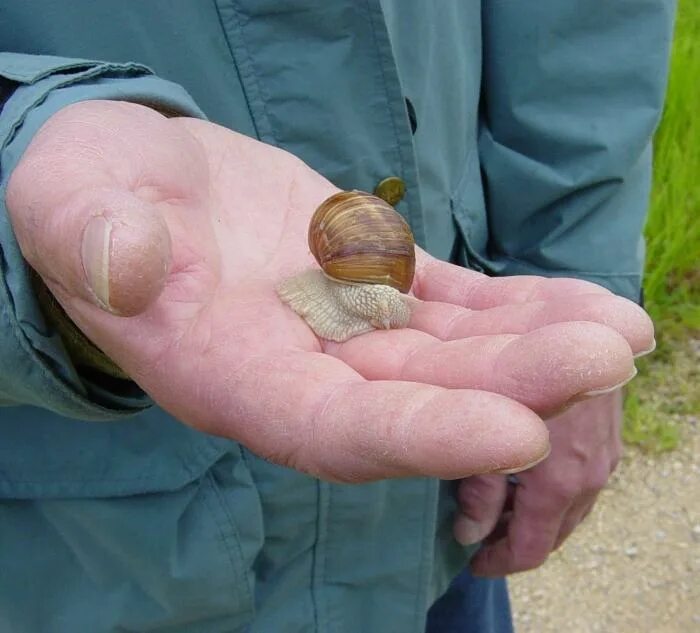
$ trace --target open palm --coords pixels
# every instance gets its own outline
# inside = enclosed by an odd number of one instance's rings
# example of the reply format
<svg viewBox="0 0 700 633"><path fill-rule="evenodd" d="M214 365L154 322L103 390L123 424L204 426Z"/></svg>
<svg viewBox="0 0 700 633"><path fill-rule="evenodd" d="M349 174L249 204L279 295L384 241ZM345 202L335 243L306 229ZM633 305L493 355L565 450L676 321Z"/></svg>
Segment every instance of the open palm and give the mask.
<svg viewBox="0 0 700 633"><path fill-rule="evenodd" d="M232 437L269 459L330 479L354 481L421 474L453 479L477 473L517 470L542 459L548 451L547 433L541 419L587 393L613 388L633 376L633 355L653 346L653 332L647 316L637 307L589 283L528 277L492 279L435 260L420 250L413 292L421 301L405 330L373 332L340 344L320 340L274 293L276 282L314 264L306 243L307 222L317 205L337 189L290 154L206 122L189 119L169 119L138 105L109 102L85 102L59 112L42 128L13 175L8 190L8 208L23 253L80 328L162 406L184 422L205 431Z"/></svg>

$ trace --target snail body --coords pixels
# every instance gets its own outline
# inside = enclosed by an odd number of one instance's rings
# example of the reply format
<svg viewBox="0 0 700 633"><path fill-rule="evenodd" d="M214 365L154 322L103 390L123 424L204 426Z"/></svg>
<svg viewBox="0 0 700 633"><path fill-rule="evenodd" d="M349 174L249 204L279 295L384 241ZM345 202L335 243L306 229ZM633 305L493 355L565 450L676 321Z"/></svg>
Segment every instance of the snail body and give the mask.
<svg viewBox="0 0 700 633"><path fill-rule="evenodd" d="M411 287L415 270L415 243L408 224L390 205L375 196L358 191L336 193L321 204L311 219L308 236L310 250L321 268L307 271L283 281L277 288L280 298L305 320L318 336L340 342L374 329L404 328L411 317L410 298L405 294Z"/></svg>

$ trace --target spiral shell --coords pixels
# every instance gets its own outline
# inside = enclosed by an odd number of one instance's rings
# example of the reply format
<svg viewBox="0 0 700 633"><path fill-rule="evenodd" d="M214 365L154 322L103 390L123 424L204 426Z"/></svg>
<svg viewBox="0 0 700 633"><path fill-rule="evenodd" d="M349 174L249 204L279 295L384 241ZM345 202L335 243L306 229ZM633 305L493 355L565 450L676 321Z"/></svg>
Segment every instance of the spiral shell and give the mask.
<svg viewBox="0 0 700 633"><path fill-rule="evenodd" d="M367 193L358 191L344 191L331 196L318 207L310 222L308 238L310 250L327 276L338 281L350 283L385 284L405 293L411 288L415 270L415 242L409 226L399 213L382 199Z"/></svg>

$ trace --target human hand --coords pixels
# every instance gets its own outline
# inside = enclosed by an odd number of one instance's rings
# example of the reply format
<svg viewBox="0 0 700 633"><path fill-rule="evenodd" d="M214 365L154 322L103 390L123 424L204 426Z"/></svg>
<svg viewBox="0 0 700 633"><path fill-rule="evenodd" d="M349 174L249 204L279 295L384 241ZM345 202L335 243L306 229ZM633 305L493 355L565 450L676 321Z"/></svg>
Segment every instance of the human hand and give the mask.
<svg viewBox="0 0 700 633"><path fill-rule="evenodd" d="M458 498L461 511L455 521L454 529L456 538L465 544L487 540L470 563L474 574L487 576L501 576L538 567L563 543L590 512L599 494L621 458L622 389L575 404L566 411L546 421L550 434L551 452L548 458L529 470L519 473L517 485L509 484L506 477L495 475L471 477L461 481L458 488Z"/></svg>
<svg viewBox="0 0 700 633"><path fill-rule="evenodd" d="M58 112L39 131L10 179L7 195L8 212L24 255L75 323L161 406L184 422L206 432L232 437L268 459L327 479L353 481L419 475L456 479L477 473L519 470L543 458L548 452L547 430L538 415L557 409L582 393L623 383L633 372L632 353L653 344L653 331L644 311L588 283L527 277L495 280L436 261L419 250L414 292L421 300L408 329L366 334L339 345L317 339L305 323L277 298L274 288L280 279L313 264L306 242L307 223L316 206L337 189L290 154L206 122L183 118L167 119L146 107L120 102L82 102Z"/></svg>

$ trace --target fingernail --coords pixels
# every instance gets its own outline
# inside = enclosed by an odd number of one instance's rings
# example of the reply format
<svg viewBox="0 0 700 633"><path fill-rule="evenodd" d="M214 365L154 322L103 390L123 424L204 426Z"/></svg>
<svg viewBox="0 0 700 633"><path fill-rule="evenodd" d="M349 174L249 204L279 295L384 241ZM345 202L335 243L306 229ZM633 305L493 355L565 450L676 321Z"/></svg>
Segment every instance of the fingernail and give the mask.
<svg viewBox="0 0 700 633"><path fill-rule="evenodd" d="M482 529L481 524L470 519L465 515L460 513L455 519L453 527L453 533L455 538L459 544L465 546L474 544L483 539Z"/></svg>
<svg viewBox="0 0 700 633"><path fill-rule="evenodd" d="M613 386L596 390L592 390L581 394L572 399L570 402L577 402L593 398L613 392L621 388L632 380L639 373L634 366L633 371L629 377L617 384Z"/></svg>
<svg viewBox="0 0 700 633"><path fill-rule="evenodd" d="M646 350L639 352L632 357L635 359L637 359L647 355L650 354L655 351L656 347L656 340L654 339L651 346Z"/></svg>
<svg viewBox="0 0 700 633"><path fill-rule="evenodd" d="M107 310L111 310L109 299L109 268L110 246L112 226L102 215L91 217L85 228L83 235L81 251L82 262L87 281L94 298L100 307Z"/></svg>
<svg viewBox="0 0 700 633"><path fill-rule="evenodd" d="M551 446L548 446L546 453L529 463L525 465L517 467L493 471L489 474L510 475L518 473L529 469L535 466L546 459L550 454L551 450Z"/></svg>

